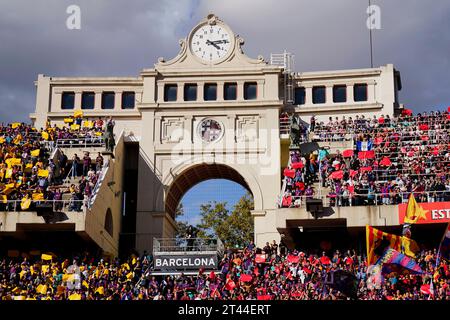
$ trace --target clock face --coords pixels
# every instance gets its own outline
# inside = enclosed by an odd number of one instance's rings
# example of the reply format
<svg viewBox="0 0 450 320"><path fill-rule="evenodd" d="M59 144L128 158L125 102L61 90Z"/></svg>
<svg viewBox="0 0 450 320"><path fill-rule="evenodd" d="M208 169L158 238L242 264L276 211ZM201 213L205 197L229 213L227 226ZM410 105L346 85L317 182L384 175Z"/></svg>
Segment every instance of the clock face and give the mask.
<svg viewBox="0 0 450 320"><path fill-rule="evenodd" d="M195 31L191 38L191 50L197 57L206 62L214 62L223 58L226 56L230 49L231 43L231 38L229 33L225 27L219 24L213 25L205 25L201 27Z"/></svg>
<svg viewBox="0 0 450 320"><path fill-rule="evenodd" d="M222 135L222 128L221 124L217 121L212 119L204 119L200 124L198 128L198 132L203 141L208 142L212 142L218 140Z"/></svg>

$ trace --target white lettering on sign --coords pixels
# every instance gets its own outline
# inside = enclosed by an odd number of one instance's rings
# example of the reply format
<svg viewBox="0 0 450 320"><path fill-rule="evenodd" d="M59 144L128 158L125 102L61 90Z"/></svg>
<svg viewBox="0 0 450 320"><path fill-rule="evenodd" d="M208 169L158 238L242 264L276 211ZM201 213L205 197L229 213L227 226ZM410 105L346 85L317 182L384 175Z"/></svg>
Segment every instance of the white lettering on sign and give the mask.
<svg viewBox="0 0 450 320"><path fill-rule="evenodd" d="M195 266L193 267L208 266L215 266L215 262L213 258L157 258L155 262L155 266L158 267L190 267Z"/></svg>
<svg viewBox="0 0 450 320"><path fill-rule="evenodd" d="M434 209L436 210L432 210L432 212L431 216L433 220L450 219L450 209Z"/></svg>

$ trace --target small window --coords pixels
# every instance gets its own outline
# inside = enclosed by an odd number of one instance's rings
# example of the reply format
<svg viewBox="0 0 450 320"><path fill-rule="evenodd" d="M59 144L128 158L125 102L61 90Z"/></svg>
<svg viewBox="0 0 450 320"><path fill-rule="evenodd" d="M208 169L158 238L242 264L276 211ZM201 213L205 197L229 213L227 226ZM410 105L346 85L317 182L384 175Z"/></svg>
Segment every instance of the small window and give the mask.
<svg viewBox="0 0 450 320"><path fill-rule="evenodd" d="M164 101L176 101L177 99L177 85L175 84L166 84L164 88Z"/></svg>
<svg viewBox="0 0 450 320"><path fill-rule="evenodd" d="M251 83L245 83L244 86L244 100L255 100L257 97L257 83L253 82Z"/></svg>
<svg viewBox="0 0 450 320"><path fill-rule="evenodd" d="M196 101L197 99L197 85L195 84L185 84L184 87L184 101Z"/></svg>
<svg viewBox="0 0 450 320"><path fill-rule="evenodd" d="M301 105L305 104L305 88L303 87L298 87L300 88L295 88L295 105Z"/></svg>
<svg viewBox="0 0 450 320"><path fill-rule="evenodd" d="M368 100L367 85L368 84L355 84L354 87L354 101L357 102L366 101Z"/></svg>
<svg viewBox="0 0 450 320"><path fill-rule="evenodd" d="M318 87L313 87L312 92L313 90L313 104L324 104L326 101L326 87L324 86L316 86Z"/></svg>
<svg viewBox="0 0 450 320"><path fill-rule="evenodd" d="M62 97L61 109L74 109L75 95L75 93L73 92L63 92Z"/></svg>
<svg viewBox="0 0 450 320"><path fill-rule="evenodd" d="M335 85L333 88L333 102L336 103L342 103L347 101L347 94L346 85Z"/></svg>
<svg viewBox="0 0 450 320"><path fill-rule="evenodd" d="M114 109L115 101L115 93L113 92L103 92L102 95L102 109Z"/></svg>
<svg viewBox="0 0 450 320"><path fill-rule="evenodd" d="M225 83L224 86L224 100L236 100L237 98L237 84L235 83Z"/></svg>
<svg viewBox="0 0 450 320"><path fill-rule="evenodd" d="M95 97L95 93L93 92L83 92L82 95L82 100L81 109L94 109Z"/></svg>
<svg viewBox="0 0 450 320"><path fill-rule="evenodd" d="M212 101L217 100L217 85L215 84L205 84L204 87L204 101Z"/></svg>
<svg viewBox="0 0 450 320"><path fill-rule="evenodd" d="M133 92L123 92L122 95L122 109L134 109L135 105L135 93Z"/></svg>

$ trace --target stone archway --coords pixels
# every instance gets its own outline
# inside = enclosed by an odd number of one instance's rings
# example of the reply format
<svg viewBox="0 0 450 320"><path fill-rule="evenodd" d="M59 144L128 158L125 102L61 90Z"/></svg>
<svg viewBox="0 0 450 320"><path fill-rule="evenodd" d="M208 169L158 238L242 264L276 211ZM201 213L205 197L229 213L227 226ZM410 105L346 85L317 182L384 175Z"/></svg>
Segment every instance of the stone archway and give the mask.
<svg viewBox="0 0 450 320"><path fill-rule="evenodd" d="M262 206L262 199L259 187L256 181L239 173L237 170L229 165L216 163L209 164L205 163L198 163L180 169L178 174L173 174L172 182L169 185L165 198L165 212L174 218L176 209L183 196L194 186L201 182L212 179L224 179L232 181L242 186L250 192L253 196L255 204L255 208Z"/></svg>

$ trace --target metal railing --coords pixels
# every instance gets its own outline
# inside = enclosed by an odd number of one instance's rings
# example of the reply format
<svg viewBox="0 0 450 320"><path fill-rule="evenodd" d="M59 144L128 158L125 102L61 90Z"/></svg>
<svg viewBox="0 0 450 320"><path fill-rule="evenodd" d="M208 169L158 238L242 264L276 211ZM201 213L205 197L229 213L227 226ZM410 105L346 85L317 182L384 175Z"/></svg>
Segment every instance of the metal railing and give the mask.
<svg viewBox="0 0 450 320"><path fill-rule="evenodd" d="M362 194L349 194L348 196L332 194L324 195L302 196L291 196L292 201L290 206L284 205L283 196L278 203L280 208L301 208L306 206L306 199L322 199L325 207L341 207L364 206L398 205L403 203L407 203L409 196L412 192L397 192L396 195L399 195L400 202L394 203L391 200L393 195L380 193ZM426 202L445 202L450 201L450 191L425 191L421 192L413 192L418 203L422 202L421 201L420 195L426 194L427 198Z"/></svg>
<svg viewBox="0 0 450 320"><path fill-rule="evenodd" d="M175 252L202 251L206 251L223 252L224 248L223 244L220 239L204 238L153 238L153 253Z"/></svg>
<svg viewBox="0 0 450 320"><path fill-rule="evenodd" d="M22 209L21 204L23 200L8 200L0 203L0 211L13 212L31 212L36 211L37 206L42 205L46 205L51 204L53 212L73 212L71 211L79 212L83 212L83 208L87 206L87 199L83 200L32 200L30 206L26 209Z"/></svg>
<svg viewBox="0 0 450 320"><path fill-rule="evenodd" d="M85 147L83 148L92 147L104 147L105 145L105 138L102 136L98 137L85 137L81 138L81 137L62 139L57 139L56 142L56 147L61 148L66 148Z"/></svg>

